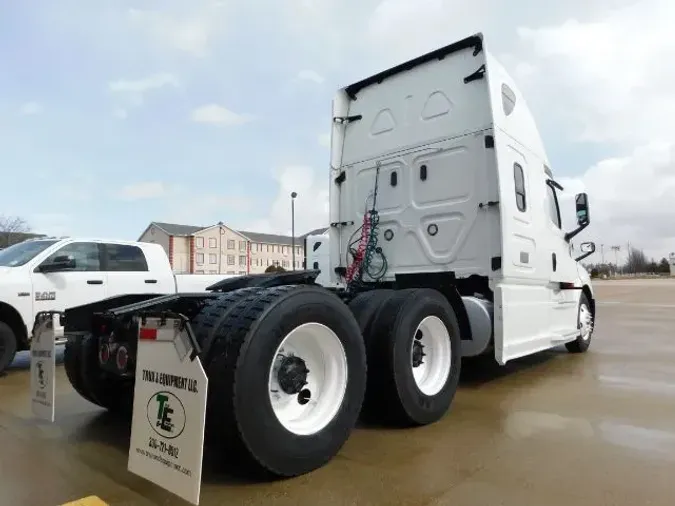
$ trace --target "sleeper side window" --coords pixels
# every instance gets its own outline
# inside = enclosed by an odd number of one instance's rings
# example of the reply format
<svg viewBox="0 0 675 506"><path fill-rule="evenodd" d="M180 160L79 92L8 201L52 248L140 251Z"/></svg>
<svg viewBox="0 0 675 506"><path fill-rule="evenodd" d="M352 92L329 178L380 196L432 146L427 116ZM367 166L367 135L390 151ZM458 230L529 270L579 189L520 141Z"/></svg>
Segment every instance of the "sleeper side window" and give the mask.
<svg viewBox="0 0 675 506"><path fill-rule="evenodd" d="M523 167L517 163L514 163L514 174L515 190L516 202L518 210L524 213L527 207L525 185Z"/></svg>
<svg viewBox="0 0 675 506"><path fill-rule="evenodd" d="M557 195L555 189L551 183L547 183L547 203L549 215L551 220L557 228L561 228L561 219L558 200Z"/></svg>

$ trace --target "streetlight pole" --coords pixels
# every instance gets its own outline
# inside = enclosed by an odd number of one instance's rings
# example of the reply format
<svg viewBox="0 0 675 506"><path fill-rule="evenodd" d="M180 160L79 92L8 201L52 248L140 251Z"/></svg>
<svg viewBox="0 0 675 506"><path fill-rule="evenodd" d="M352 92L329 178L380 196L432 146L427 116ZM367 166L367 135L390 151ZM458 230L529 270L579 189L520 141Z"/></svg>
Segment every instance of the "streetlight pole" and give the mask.
<svg viewBox="0 0 675 506"><path fill-rule="evenodd" d="M295 256L295 218L294 203L297 196L297 192L291 192L291 210L292 232L292 263L293 271L297 270L296 269Z"/></svg>

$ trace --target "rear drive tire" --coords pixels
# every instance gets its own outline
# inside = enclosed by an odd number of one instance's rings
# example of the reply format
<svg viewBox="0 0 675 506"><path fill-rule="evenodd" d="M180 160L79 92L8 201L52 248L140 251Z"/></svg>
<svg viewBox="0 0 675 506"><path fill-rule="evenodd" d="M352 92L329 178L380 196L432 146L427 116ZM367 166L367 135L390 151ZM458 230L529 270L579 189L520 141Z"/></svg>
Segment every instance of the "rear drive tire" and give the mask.
<svg viewBox="0 0 675 506"><path fill-rule="evenodd" d="M348 308L339 298L321 287L300 285L268 288L241 301L217 330L213 359L207 369L209 380L209 405L207 409L207 430L210 442L217 448L225 463L232 464L236 471L246 470L256 475L272 477L290 477L308 473L324 465L336 455L349 436L357 421L363 400L366 378L366 362L365 351L358 325Z"/></svg>
<svg viewBox="0 0 675 506"><path fill-rule="evenodd" d="M220 325L227 319L238 303L247 297L261 292L264 288L256 287L247 287L223 294L216 298L207 300L204 306L191 323L197 341L201 347L200 359L204 367L206 368L211 359L211 351L216 333Z"/></svg>
<svg viewBox="0 0 675 506"><path fill-rule="evenodd" d="M68 337L64 349L64 366L68 380L75 391L83 398L92 403L97 404L89 391L85 386L81 377L82 355L82 342L83 336L79 335Z"/></svg>
<svg viewBox="0 0 675 506"><path fill-rule="evenodd" d="M88 334L81 339L80 358L80 384L83 390L89 394L89 400L113 413L125 416L131 415L133 408L134 380L116 377L102 370L98 362L98 341L92 334Z"/></svg>
<svg viewBox="0 0 675 506"><path fill-rule="evenodd" d="M8 325L3 322L0 322L0 374L4 372L12 363L17 352L18 343L14 332Z"/></svg>
<svg viewBox="0 0 675 506"><path fill-rule="evenodd" d="M578 312L577 326L580 332L580 334L576 340L565 344L567 350L571 353L583 353L587 351L591 343L594 326L593 315L590 308L590 304L588 298L585 293L582 292L580 298Z"/></svg>
<svg viewBox="0 0 675 506"><path fill-rule="evenodd" d="M422 288L400 290L386 300L373 323L371 341L368 351L369 374L364 409L369 418L377 417L394 425L409 426L430 424L442 418L450 407L457 389L461 366L461 353L460 330L455 312L446 298L436 290Z"/></svg>

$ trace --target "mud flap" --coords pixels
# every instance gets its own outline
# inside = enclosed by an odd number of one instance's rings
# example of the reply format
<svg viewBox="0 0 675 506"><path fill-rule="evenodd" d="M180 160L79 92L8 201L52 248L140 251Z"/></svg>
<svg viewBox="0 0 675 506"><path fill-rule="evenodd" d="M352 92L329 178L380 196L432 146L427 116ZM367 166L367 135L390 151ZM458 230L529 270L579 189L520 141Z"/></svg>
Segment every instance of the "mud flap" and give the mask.
<svg viewBox="0 0 675 506"><path fill-rule="evenodd" d="M36 317L30 349L31 402L32 413L38 418L54 423L55 417L55 373L56 369L55 356L55 340L63 338L63 328L60 321L60 314L56 312L40 312Z"/></svg>
<svg viewBox="0 0 675 506"><path fill-rule="evenodd" d="M153 318L147 317L139 326L131 436L128 460L128 470L195 505L199 504L201 480L208 380L189 334L189 324L178 318Z"/></svg>

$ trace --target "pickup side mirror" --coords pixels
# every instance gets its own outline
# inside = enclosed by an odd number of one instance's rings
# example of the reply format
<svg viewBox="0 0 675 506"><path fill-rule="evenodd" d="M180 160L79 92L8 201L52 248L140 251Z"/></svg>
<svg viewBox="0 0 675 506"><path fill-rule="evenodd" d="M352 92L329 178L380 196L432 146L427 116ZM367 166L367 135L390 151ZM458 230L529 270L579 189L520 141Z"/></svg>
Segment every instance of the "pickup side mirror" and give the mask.
<svg viewBox="0 0 675 506"><path fill-rule="evenodd" d="M575 196L576 208L577 228L574 230L565 234L565 240L568 242L590 224L590 215L589 210L588 197L586 193L580 193Z"/></svg>
<svg viewBox="0 0 675 506"><path fill-rule="evenodd" d="M51 272L55 272L65 270L74 269L76 266L76 261L74 257L69 255L60 255L55 257L52 261L48 263L44 263L39 266L37 270L44 273Z"/></svg>
<svg viewBox="0 0 675 506"><path fill-rule="evenodd" d="M583 254L576 258L575 259L577 262L586 258L594 253L596 249L595 243L593 242L585 242L580 245L580 249L582 253Z"/></svg>

